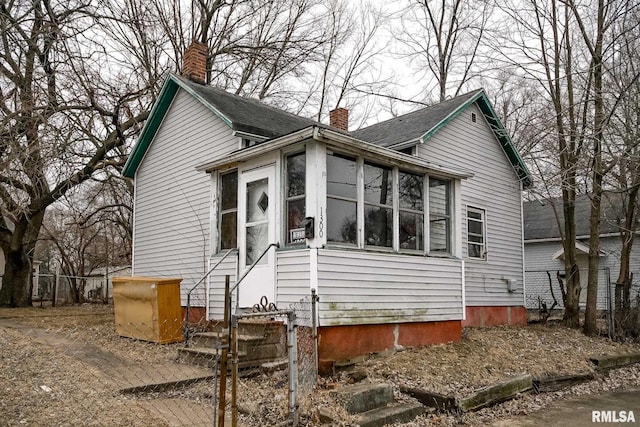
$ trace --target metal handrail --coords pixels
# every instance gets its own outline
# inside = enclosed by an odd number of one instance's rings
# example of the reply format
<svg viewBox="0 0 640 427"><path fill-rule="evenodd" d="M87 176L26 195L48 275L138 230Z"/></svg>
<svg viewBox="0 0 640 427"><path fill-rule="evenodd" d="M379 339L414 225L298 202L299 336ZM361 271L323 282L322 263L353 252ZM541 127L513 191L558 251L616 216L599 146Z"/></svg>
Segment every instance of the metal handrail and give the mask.
<svg viewBox="0 0 640 427"><path fill-rule="evenodd" d="M188 323L190 318L190 301L192 292L222 263L227 257L230 254L238 248L232 248L227 250L227 251L213 267L200 279L198 281L187 293L187 301L185 321L185 329L184 333L187 347L189 342L189 338L188 327L186 327L186 323Z"/></svg>
<svg viewBox="0 0 640 427"><path fill-rule="evenodd" d="M229 294L230 294L239 286L242 281L255 266L266 254L270 249L272 247L280 248L278 247L280 247L279 243L272 243L267 246L267 247L262 253L252 264L242 275L239 280L237 280L233 287L230 289Z"/></svg>

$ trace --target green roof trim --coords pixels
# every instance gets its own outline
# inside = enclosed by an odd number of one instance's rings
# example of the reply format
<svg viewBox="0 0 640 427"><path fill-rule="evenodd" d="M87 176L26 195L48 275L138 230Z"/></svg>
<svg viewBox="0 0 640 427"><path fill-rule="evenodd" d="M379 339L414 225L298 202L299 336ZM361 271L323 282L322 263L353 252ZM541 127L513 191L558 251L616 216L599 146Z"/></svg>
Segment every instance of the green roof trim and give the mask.
<svg viewBox="0 0 640 427"><path fill-rule="evenodd" d="M420 138L422 142L426 141L460 114L468 107L474 103L477 103L497 139L515 170L516 174L522 182L525 189L531 187L533 183L533 179L531 174L503 126L485 93L484 90L480 90L448 115L445 119L441 121Z"/></svg>
<svg viewBox="0 0 640 427"><path fill-rule="evenodd" d="M133 148L123 168L122 176L129 178L134 178L136 171L143 159L163 120L178 90L183 89L213 112L217 116L228 126L232 127L232 122L224 115L178 78L171 74L165 82L156 101L153 106L141 134Z"/></svg>

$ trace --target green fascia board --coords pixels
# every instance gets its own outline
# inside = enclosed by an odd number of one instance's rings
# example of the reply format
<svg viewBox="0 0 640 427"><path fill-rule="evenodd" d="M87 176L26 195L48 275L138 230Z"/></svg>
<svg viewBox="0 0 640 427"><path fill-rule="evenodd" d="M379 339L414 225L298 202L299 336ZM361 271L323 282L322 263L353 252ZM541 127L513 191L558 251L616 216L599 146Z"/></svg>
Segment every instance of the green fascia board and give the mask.
<svg viewBox="0 0 640 427"><path fill-rule="evenodd" d="M483 89L477 93L453 111L444 119L422 136L420 139L424 144L431 137L455 118L471 105L477 102L478 106L487 120L494 134L504 151L512 165L517 175L523 184L523 188L528 188L532 186L533 182L532 176L520 155L511 140L508 134L494 110Z"/></svg>
<svg viewBox="0 0 640 427"><path fill-rule="evenodd" d="M174 75L170 75L165 82L156 101L153 106L141 134L133 148L123 168L122 176L129 178L134 178L137 169L142 161L164 118L178 90L182 89L198 100L208 108L226 124L231 127L233 126L232 122L223 114L211 105Z"/></svg>

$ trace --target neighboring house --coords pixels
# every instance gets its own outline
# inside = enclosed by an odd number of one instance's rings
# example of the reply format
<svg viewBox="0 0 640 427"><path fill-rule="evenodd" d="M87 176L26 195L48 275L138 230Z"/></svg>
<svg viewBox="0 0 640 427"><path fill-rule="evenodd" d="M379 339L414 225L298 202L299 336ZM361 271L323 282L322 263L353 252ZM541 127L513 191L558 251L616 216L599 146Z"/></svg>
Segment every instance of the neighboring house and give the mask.
<svg viewBox="0 0 640 427"><path fill-rule="evenodd" d="M331 112L331 127L178 76L169 76L125 167L124 175L135 180L133 276L182 277L182 305L186 304L186 293L229 248L234 251L210 276L207 287L194 298L208 319L222 318L224 275L229 274L233 283L270 243L279 242L249 274L239 289L237 306L250 308L264 296L282 309L307 297L314 288L319 296L319 359L337 360L390 348L459 340L463 325L518 324L525 323L521 189L531 184L530 175L481 89L436 105L353 132L347 132L348 111L339 108ZM197 44L185 53L185 74L204 81L204 70L191 65L205 60Z"/></svg>
<svg viewBox="0 0 640 427"><path fill-rule="evenodd" d="M131 276L131 266L111 266L107 267L102 267L94 269L87 277L84 290L84 298L89 300L98 299L102 299L104 296L104 292L103 288L106 282L108 285L108 298L112 298L113 294L112 293L113 289L112 280L115 277L120 277Z"/></svg>
<svg viewBox="0 0 640 427"><path fill-rule="evenodd" d="M564 218L561 199L552 199L545 201L529 201L524 203L525 239L526 303L528 309L539 309L544 302L550 309L555 298L558 304L555 308L562 309L563 305L558 277L564 282L564 253L560 230L564 230ZM615 282L619 274L621 245L620 228L623 212L621 194L605 192L602 201L602 208L600 226L600 257L599 268L598 309L609 309L608 295L613 295ZM580 271L581 294L580 299L581 306L585 307L588 270L589 236L589 218L591 207L591 201L587 195L578 195L575 203L577 263ZM633 274L632 297L637 294L640 283L640 247L637 240L632 249L630 270ZM550 280L553 287L553 295L550 289ZM611 293L606 289L609 282Z"/></svg>

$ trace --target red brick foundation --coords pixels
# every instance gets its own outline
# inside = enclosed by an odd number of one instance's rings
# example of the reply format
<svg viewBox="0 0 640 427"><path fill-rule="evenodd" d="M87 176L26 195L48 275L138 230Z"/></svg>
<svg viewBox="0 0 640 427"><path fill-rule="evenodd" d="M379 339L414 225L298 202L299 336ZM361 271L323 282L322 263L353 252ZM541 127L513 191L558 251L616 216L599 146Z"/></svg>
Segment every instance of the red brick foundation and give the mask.
<svg viewBox="0 0 640 427"><path fill-rule="evenodd" d="M393 349L399 346L406 347L413 347L450 342L461 341L461 321L442 321L440 322L430 322L386 324L320 327L318 332L319 336L318 356L321 361L342 361L369 354Z"/></svg>
<svg viewBox="0 0 640 427"><path fill-rule="evenodd" d="M463 327L471 326L480 327L485 327L503 325L526 325L526 309L522 306L484 306L474 307L466 306L466 319L461 322Z"/></svg>

